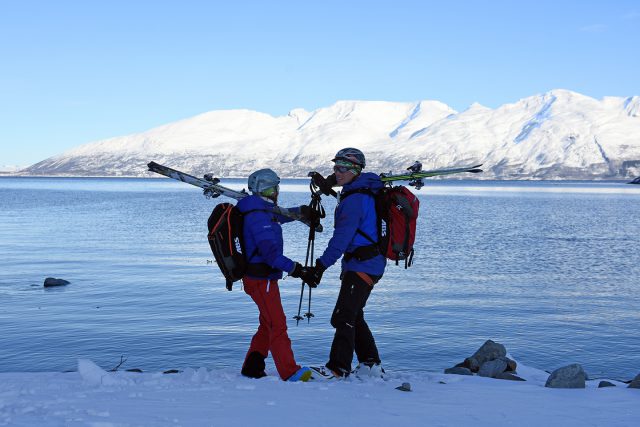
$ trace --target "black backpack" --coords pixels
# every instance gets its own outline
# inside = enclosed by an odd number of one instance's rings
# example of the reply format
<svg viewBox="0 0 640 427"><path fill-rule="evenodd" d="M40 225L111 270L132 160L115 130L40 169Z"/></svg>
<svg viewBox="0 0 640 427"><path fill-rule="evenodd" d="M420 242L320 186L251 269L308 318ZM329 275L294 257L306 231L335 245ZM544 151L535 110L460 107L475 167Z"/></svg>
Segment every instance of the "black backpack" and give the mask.
<svg viewBox="0 0 640 427"><path fill-rule="evenodd" d="M220 203L213 210L208 220L208 240L217 264L226 279L226 288L231 292L233 282L240 280L246 272L247 266L245 255L243 236L243 217L239 210L232 204L228 203Z"/></svg>
<svg viewBox="0 0 640 427"><path fill-rule="evenodd" d="M234 204L226 203L220 203L213 210L208 220L208 240L217 264L226 280L226 288L231 292L233 283L241 279L247 274L256 277L265 277L277 271L264 263L248 263L258 250L247 256L245 249L243 234L244 216L252 212L259 211L260 209L251 210L241 213Z"/></svg>

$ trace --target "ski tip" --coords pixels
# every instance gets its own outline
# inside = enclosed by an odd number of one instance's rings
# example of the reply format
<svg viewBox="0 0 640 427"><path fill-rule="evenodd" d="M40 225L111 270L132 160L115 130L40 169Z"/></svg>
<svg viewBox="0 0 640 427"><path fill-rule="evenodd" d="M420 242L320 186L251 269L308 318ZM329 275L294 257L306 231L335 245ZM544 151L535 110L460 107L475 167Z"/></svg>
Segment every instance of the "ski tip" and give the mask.
<svg viewBox="0 0 640 427"><path fill-rule="evenodd" d="M150 171L160 173L157 171L160 171L166 168L166 167L153 161L152 161L147 164L149 172Z"/></svg>
<svg viewBox="0 0 640 427"><path fill-rule="evenodd" d="M475 169L471 169L466 172L473 173L482 173L483 171L484 170L477 168L473 168Z"/></svg>

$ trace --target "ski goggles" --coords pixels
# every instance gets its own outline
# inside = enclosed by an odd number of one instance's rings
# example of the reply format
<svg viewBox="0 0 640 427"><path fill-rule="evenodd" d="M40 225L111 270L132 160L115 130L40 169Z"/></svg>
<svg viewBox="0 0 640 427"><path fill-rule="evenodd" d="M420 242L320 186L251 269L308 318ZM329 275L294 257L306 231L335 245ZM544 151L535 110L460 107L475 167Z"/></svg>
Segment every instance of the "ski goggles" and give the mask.
<svg viewBox="0 0 640 427"><path fill-rule="evenodd" d="M278 194L279 192L279 185L275 185L277 186L271 187L266 189L260 193L261 195L267 197L271 197L275 195L273 194Z"/></svg>
<svg viewBox="0 0 640 427"><path fill-rule="evenodd" d="M361 170L360 166L357 165L349 161L343 160L336 160L333 169L334 172L342 173L346 173L348 171L352 172L354 174L358 174Z"/></svg>

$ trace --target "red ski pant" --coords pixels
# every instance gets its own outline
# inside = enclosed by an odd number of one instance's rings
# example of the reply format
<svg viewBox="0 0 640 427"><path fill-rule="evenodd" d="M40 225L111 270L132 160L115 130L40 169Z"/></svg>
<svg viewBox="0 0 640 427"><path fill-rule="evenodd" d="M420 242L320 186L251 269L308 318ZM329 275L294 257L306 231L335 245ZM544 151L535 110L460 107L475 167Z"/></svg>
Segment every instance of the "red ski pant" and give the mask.
<svg viewBox="0 0 640 427"><path fill-rule="evenodd" d="M266 357L270 350L277 370L283 380L287 379L301 368L296 364L287 330L286 318L283 309L277 280L257 279L243 277L244 291L253 299L259 309L259 327L252 339L247 356L255 351Z"/></svg>

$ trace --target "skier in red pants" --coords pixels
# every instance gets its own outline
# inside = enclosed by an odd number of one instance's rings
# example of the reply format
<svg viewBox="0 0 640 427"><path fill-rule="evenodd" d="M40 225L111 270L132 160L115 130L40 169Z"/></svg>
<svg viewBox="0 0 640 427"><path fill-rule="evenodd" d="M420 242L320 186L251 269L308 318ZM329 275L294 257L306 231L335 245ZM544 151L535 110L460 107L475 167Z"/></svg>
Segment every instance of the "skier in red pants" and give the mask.
<svg viewBox="0 0 640 427"><path fill-rule="evenodd" d="M253 195L241 199L236 206L244 216L243 236L248 266L243 280L244 290L253 300L259 308L259 327L252 340L241 371L242 375L252 378L260 378L265 376L265 360L270 351L278 373L283 380L294 381L308 381L312 373L308 367L302 367L296 363L287 332L286 319L280 297L278 280L282 278L283 271L294 277L300 277L306 273L306 269L283 255L283 243L281 223L290 222L290 218L275 214L271 210L277 203L280 178L271 169L261 169L251 174L248 180L248 186ZM298 208L307 216L311 215L310 209L306 206Z"/></svg>

